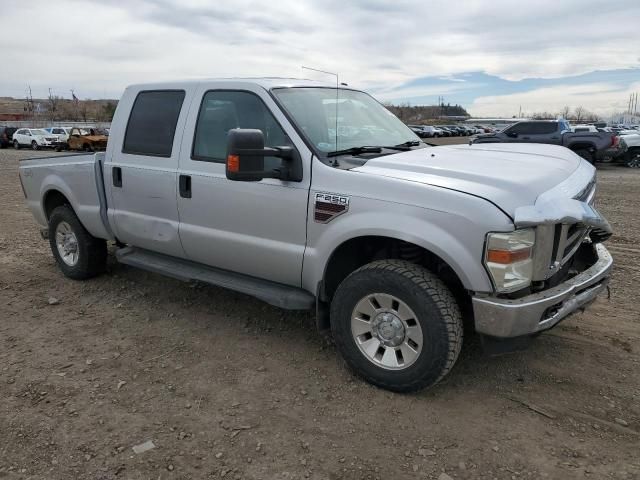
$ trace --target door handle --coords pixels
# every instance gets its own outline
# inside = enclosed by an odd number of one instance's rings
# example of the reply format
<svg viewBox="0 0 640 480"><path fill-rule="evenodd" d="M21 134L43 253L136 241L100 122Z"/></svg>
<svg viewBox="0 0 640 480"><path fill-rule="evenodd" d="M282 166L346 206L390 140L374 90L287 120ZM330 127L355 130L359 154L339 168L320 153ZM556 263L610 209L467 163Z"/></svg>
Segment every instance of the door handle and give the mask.
<svg viewBox="0 0 640 480"><path fill-rule="evenodd" d="M187 175L179 175L179 192L181 197L186 198L192 198L191 180L191 176Z"/></svg>
<svg viewBox="0 0 640 480"><path fill-rule="evenodd" d="M121 167L112 167L112 178L113 186L121 188L122 186L122 172Z"/></svg>

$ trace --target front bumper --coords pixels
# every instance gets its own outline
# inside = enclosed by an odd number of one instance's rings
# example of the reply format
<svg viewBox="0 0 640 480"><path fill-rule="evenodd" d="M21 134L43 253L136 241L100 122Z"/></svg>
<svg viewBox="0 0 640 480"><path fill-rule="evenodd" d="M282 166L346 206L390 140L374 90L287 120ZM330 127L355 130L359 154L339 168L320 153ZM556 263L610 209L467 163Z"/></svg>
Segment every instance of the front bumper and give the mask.
<svg viewBox="0 0 640 480"><path fill-rule="evenodd" d="M610 254L602 244L596 244L597 261L592 266L558 286L514 300L491 297L472 297L476 331L489 336L507 338L533 334L551 328L564 318L592 302L607 286L610 276L613 262Z"/></svg>

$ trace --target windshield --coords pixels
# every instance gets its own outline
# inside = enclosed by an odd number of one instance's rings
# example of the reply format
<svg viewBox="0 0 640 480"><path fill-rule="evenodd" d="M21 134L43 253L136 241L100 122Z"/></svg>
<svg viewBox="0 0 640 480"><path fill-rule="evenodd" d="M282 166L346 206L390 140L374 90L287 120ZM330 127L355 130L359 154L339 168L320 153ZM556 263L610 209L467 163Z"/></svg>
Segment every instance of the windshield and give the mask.
<svg viewBox="0 0 640 480"><path fill-rule="evenodd" d="M43 136L45 135L49 135L49 133L42 129L33 129L29 131L33 134L31 135L39 135Z"/></svg>
<svg viewBox="0 0 640 480"><path fill-rule="evenodd" d="M420 140L414 132L377 101L367 94L358 91L319 87L311 88L274 88L273 93L301 131L320 153L326 153L365 146L391 146Z"/></svg>

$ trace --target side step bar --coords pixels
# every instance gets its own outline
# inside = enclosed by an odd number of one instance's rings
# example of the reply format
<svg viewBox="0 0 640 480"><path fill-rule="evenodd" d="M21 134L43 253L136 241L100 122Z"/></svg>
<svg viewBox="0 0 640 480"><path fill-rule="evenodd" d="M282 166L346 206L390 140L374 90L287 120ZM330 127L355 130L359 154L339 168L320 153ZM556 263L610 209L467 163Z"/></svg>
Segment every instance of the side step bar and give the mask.
<svg viewBox="0 0 640 480"><path fill-rule="evenodd" d="M206 266L189 261L133 247L127 247L116 250L116 258L121 263L174 278L183 281L190 281L194 280L229 289L252 296L272 305L289 310L312 310L315 306L315 297L306 291L302 289L260 279L246 275Z"/></svg>

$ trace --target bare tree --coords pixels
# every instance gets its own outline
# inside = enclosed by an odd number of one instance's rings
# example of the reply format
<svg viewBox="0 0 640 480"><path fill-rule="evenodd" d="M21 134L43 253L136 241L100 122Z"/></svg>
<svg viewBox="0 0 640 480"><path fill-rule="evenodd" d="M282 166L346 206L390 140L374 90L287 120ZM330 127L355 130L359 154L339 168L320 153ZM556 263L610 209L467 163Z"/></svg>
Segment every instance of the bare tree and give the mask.
<svg viewBox="0 0 640 480"><path fill-rule="evenodd" d="M48 109L50 116L50 120L52 121L56 120L59 108L61 97L53 94L51 89L49 89L48 104Z"/></svg>
<svg viewBox="0 0 640 480"><path fill-rule="evenodd" d="M80 101L78 103L78 112L82 121L86 123L88 121L89 107L89 101L87 98L86 100Z"/></svg>
<svg viewBox="0 0 640 480"><path fill-rule="evenodd" d="M584 107L580 106L579 106L575 108L574 113L575 121L578 122L584 120L584 117L587 112L585 111Z"/></svg>
<svg viewBox="0 0 640 480"><path fill-rule="evenodd" d="M560 112L560 116L565 119L566 119L569 117L570 111L570 107L568 106L564 106Z"/></svg>

